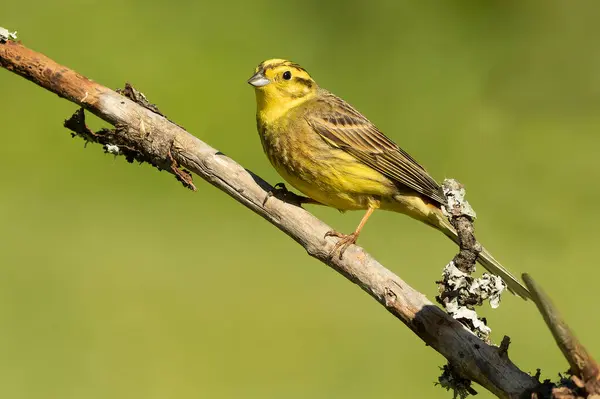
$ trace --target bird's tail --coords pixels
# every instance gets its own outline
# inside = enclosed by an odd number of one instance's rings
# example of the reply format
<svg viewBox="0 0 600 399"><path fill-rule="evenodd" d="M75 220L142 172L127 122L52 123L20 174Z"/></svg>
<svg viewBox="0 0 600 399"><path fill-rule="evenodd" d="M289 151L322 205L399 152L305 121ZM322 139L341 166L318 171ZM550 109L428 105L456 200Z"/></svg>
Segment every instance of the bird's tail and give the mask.
<svg viewBox="0 0 600 399"><path fill-rule="evenodd" d="M502 278L510 291L526 300L531 299L531 295L527 288L495 259L484 247L478 257L478 262L491 273ZM435 216L435 227L442 231L445 235L458 244L458 235L456 231L439 209Z"/></svg>

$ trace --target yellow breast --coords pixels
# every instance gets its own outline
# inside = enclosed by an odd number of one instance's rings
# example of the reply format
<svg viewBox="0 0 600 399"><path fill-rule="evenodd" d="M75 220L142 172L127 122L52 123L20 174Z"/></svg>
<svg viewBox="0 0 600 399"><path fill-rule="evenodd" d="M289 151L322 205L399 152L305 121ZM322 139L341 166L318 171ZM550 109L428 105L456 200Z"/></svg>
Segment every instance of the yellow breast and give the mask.
<svg viewBox="0 0 600 399"><path fill-rule="evenodd" d="M395 193L395 187L392 182L380 173L359 161L350 154L327 143L303 120L286 120L282 118L273 124L262 123L259 115L259 131L265 152L278 173L290 184L307 196L326 205L342 210L365 209L371 206L377 206L381 197L389 197Z"/></svg>

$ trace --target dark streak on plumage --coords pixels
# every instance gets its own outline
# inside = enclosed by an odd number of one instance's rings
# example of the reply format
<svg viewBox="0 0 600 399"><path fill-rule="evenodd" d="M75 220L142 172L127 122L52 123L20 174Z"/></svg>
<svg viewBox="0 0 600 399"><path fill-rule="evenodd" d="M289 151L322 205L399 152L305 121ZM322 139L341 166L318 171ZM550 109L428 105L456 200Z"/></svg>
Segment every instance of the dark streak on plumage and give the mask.
<svg viewBox="0 0 600 399"><path fill-rule="evenodd" d="M284 92L293 99L297 99L305 96L307 94L305 93L296 93ZM283 89L278 89L281 90Z"/></svg>
<svg viewBox="0 0 600 399"><path fill-rule="evenodd" d="M277 68L281 66L285 66L307 73L307 71L302 67L298 64L288 61L281 61L283 62L279 62L270 64L265 64L265 62L261 63L258 67L257 70L263 73L267 69L273 69Z"/></svg>
<svg viewBox="0 0 600 399"><path fill-rule="evenodd" d="M365 117L350 105L340 98L322 89L323 102L336 105L328 108L320 114L316 114L307 120L313 129L336 146L354 156L359 160L393 180L399 188L407 187L427 197L438 204L444 204L446 200L439 185L416 160L403 150L380 131Z"/></svg>
<svg viewBox="0 0 600 399"><path fill-rule="evenodd" d="M311 80L300 77L295 77L295 80L301 84L309 88L310 90L313 86L313 82Z"/></svg>

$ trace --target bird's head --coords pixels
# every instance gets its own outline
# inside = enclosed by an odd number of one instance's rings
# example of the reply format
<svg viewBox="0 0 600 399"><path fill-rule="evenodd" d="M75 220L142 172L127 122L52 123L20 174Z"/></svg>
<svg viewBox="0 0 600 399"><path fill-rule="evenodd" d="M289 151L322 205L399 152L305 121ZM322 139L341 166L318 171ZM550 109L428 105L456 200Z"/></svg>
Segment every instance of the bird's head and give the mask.
<svg viewBox="0 0 600 399"><path fill-rule="evenodd" d="M259 108L264 108L272 106L280 106L284 104L297 104L302 102L316 94L317 88L317 84L306 71L299 65L290 61L279 59L271 59L263 62L256 67L255 74L247 81L250 85L254 86Z"/></svg>

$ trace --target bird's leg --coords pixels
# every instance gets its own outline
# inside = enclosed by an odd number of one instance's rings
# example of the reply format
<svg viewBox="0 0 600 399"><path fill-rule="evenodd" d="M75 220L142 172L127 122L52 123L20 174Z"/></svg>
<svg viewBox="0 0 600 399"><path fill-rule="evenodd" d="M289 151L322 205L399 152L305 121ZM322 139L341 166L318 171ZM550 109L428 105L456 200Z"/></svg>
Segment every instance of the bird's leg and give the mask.
<svg viewBox="0 0 600 399"><path fill-rule="evenodd" d="M302 204L320 204L320 203L308 197L301 196L289 191L284 183L278 182L267 194L263 202L263 206L265 205L269 198L273 197L273 196L285 202L293 204L301 207Z"/></svg>
<svg viewBox="0 0 600 399"><path fill-rule="evenodd" d="M374 207L369 207L367 211L361 220L358 226L354 232L350 234L345 234L334 231L330 231L325 234L325 237L334 236L340 238L340 239L335 245L331 253L333 255L337 251L339 251L339 259L342 259L343 254L348 247L356 242L361 231L364 226L369 218L376 208Z"/></svg>

